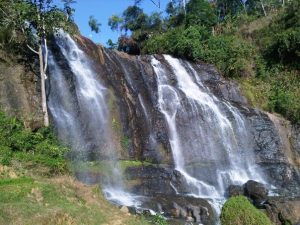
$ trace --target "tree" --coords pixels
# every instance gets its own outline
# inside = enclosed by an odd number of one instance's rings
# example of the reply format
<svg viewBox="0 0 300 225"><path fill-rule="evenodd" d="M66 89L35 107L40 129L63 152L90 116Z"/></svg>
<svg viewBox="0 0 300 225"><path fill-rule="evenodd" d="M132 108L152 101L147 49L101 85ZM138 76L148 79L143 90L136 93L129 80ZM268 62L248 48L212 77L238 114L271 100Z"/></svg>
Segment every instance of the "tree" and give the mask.
<svg viewBox="0 0 300 225"><path fill-rule="evenodd" d="M140 7L136 6L129 6L123 13L124 27L125 31L129 30L134 31L140 29L145 26L145 25L147 21L147 16Z"/></svg>
<svg viewBox="0 0 300 225"><path fill-rule="evenodd" d="M74 0L61 0L64 4L64 10L67 16L67 21L70 17L71 19L75 11L74 8L71 7L72 3L73 4L77 2Z"/></svg>
<svg viewBox="0 0 300 225"><path fill-rule="evenodd" d="M122 29L121 25L123 21L124 20L120 17L116 15L112 15L109 19L108 24L111 28L111 30L115 31L116 30L120 30Z"/></svg>
<svg viewBox="0 0 300 225"><path fill-rule="evenodd" d="M110 38L107 42L107 44L109 47L109 49L117 49L118 45L119 44L114 43Z"/></svg>
<svg viewBox="0 0 300 225"><path fill-rule="evenodd" d="M45 83L48 60L47 38L61 28L66 28L68 25L68 19L65 15L63 9L59 9L51 0L3 0L4 5L0 4L2 13L1 17L4 19L1 25L12 30L15 33L22 33L24 41L29 50L38 55L39 63L39 69L41 81L42 108L44 119L44 125L49 127L49 120L47 106ZM71 4L70 0L68 5Z"/></svg>
<svg viewBox="0 0 300 225"><path fill-rule="evenodd" d="M94 33L99 33L100 31L100 26L103 24L99 23L98 22L93 16L90 16L89 21L88 23L92 31L96 32Z"/></svg>
<svg viewBox="0 0 300 225"><path fill-rule="evenodd" d="M161 3L160 0L150 0L156 7L160 8L161 7ZM134 0L134 4L136 5L140 4L143 0Z"/></svg>
<svg viewBox="0 0 300 225"><path fill-rule="evenodd" d="M187 25L203 25L207 27L210 27L216 24L217 20L217 17L215 11L213 7L208 1L204 0L190 0L186 8L187 15L186 16Z"/></svg>

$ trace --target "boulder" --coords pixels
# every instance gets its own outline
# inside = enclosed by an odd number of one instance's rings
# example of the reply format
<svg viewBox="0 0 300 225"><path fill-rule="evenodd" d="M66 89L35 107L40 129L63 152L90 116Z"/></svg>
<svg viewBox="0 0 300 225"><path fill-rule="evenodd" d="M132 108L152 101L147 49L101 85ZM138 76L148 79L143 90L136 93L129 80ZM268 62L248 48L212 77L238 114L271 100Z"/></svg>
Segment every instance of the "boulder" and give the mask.
<svg viewBox="0 0 300 225"><path fill-rule="evenodd" d="M245 194L244 193L243 187L239 185L230 185L228 188L227 192L228 196L228 197L232 197L237 196Z"/></svg>
<svg viewBox="0 0 300 225"><path fill-rule="evenodd" d="M125 213L129 213L129 211L128 207L124 206L123 205L120 209L121 212Z"/></svg>
<svg viewBox="0 0 300 225"><path fill-rule="evenodd" d="M252 200L255 206L259 207L266 201L268 193L268 191L263 184L252 180L249 180L248 182L244 184L244 192L245 196L246 196Z"/></svg>

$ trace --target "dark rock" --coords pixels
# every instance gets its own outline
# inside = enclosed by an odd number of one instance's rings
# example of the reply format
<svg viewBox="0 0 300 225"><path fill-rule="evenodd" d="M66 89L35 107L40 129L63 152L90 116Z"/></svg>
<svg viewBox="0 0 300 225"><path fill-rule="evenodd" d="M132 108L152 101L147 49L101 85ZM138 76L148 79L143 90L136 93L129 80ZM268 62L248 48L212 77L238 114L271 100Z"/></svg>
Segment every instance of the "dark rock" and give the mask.
<svg viewBox="0 0 300 225"><path fill-rule="evenodd" d="M246 196L253 200L254 205L259 206L260 206L266 201L268 193L268 191L263 184L260 183L252 180L250 180L245 184L244 185L244 192Z"/></svg>
<svg viewBox="0 0 300 225"><path fill-rule="evenodd" d="M228 188L228 197L232 197L242 195L244 194L244 190L242 186L238 185L230 185Z"/></svg>
<svg viewBox="0 0 300 225"><path fill-rule="evenodd" d="M143 205L143 207L152 209L158 212L163 212L164 216L175 219L182 219L183 222L188 219L201 224L208 225L213 225L215 221L215 217L213 209L207 201L203 199L195 198L187 196L182 196L168 195L170 196L162 195L158 195L147 200Z"/></svg>
<svg viewBox="0 0 300 225"><path fill-rule="evenodd" d="M148 196L153 196L158 194L175 195L177 191L182 193L186 188L186 182L179 172L170 168L158 166L143 166L139 167L130 167L125 170L126 177L128 183L133 180L137 180L141 181L129 188L131 192L141 195ZM176 189L173 188L176 187Z"/></svg>

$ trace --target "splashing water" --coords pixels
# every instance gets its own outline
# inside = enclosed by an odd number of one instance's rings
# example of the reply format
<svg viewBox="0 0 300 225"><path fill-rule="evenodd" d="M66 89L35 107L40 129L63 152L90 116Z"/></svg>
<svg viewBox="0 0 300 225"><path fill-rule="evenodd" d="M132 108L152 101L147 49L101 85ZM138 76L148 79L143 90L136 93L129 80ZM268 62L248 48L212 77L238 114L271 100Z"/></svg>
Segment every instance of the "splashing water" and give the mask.
<svg viewBox="0 0 300 225"><path fill-rule="evenodd" d="M118 196L119 202L125 205L137 205L138 203L132 196L124 191L121 170L117 162L118 158L117 149L113 141L109 115L106 100L107 94L107 90L92 69L90 62L83 51L81 51L73 39L67 34L60 32L59 36L56 38L56 42L59 47L60 51L67 63L67 65L71 71L67 74L59 64L52 53L50 52L49 62L50 78L50 85L51 91L49 97L49 108L54 120L60 138L70 145L75 159L73 163L84 163L88 161L96 161L105 158L112 174L102 180L103 189L106 196L113 199L113 196Z"/></svg>
<svg viewBox="0 0 300 225"><path fill-rule="evenodd" d="M164 116L169 129L169 139L171 146L175 167L185 178L189 186L189 194L202 198L223 199L227 187L231 184L242 184L251 179L254 179L264 183L264 181L259 170L255 165L253 152L251 144L248 140L251 140L249 131L245 128L247 122L242 114L233 106L229 102L218 100L201 81L198 74L189 63L183 62L168 55L164 55L164 58L172 68L170 72L162 63L153 57L151 63L157 76L158 92L158 103L160 111ZM176 81L169 79L172 73L175 75ZM232 121L228 119L228 115L234 118Z"/></svg>

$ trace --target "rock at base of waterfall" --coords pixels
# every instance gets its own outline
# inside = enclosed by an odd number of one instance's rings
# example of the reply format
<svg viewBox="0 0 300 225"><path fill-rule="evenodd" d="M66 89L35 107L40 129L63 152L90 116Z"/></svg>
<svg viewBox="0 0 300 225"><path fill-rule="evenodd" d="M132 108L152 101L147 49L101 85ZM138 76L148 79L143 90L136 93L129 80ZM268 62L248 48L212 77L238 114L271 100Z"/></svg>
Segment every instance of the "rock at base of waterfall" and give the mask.
<svg viewBox="0 0 300 225"><path fill-rule="evenodd" d="M258 207L264 202L266 201L268 193L268 191L263 184L260 183L252 180L249 180L248 182L244 184L244 192L246 196L253 200L254 205Z"/></svg>
<svg viewBox="0 0 300 225"><path fill-rule="evenodd" d="M300 197L290 198L276 196L274 197L268 197L268 201L264 204L265 208L265 212L274 224L279 225L284 224L288 224L299 225L300 223Z"/></svg>
<svg viewBox="0 0 300 225"><path fill-rule="evenodd" d="M124 206L123 205L120 209L121 212L125 213L129 213L129 211L128 207Z"/></svg>
<svg viewBox="0 0 300 225"><path fill-rule="evenodd" d="M207 200L188 196L164 195L156 195L156 196L148 199L148 201L143 204L143 207L152 209L157 212L163 212L166 217L173 219L179 219L185 222L188 218L195 222L200 223L206 225L210 225L215 224L215 215L213 210L211 206Z"/></svg>
<svg viewBox="0 0 300 225"><path fill-rule="evenodd" d="M188 222L194 222L194 221L193 217L189 216L186 218L187 223Z"/></svg>
<svg viewBox="0 0 300 225"><path fill-rule="evenodd" d="M243 187L239 185L230 185L228 188L227 194L228 192L228 197L232 197L237 196L245 194L244 193Z"/></svg>

